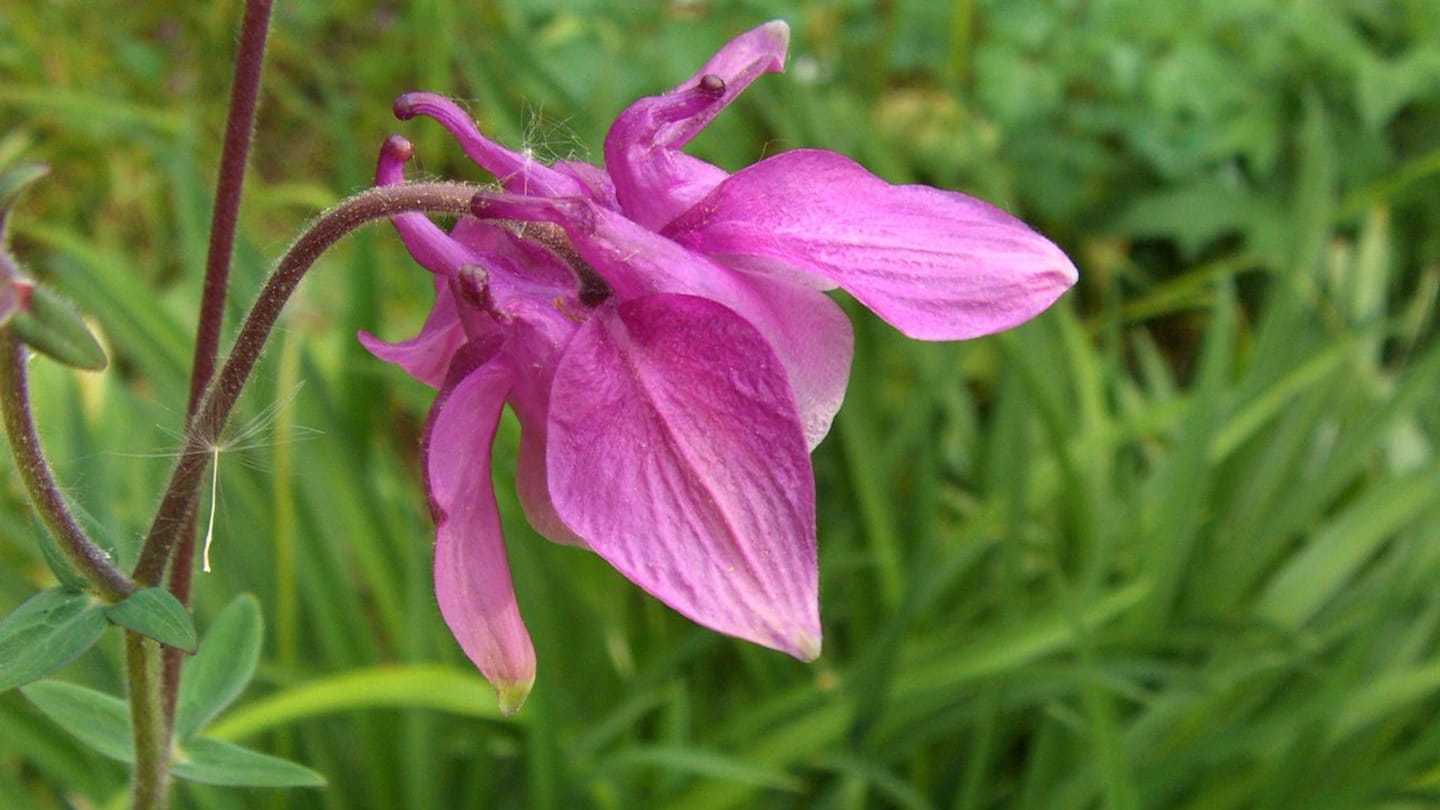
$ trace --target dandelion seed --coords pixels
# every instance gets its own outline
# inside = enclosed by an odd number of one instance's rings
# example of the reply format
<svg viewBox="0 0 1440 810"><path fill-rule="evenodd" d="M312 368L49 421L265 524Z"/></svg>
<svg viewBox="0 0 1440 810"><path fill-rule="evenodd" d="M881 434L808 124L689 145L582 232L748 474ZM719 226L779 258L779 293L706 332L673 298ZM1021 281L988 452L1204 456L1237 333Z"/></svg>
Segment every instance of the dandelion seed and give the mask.
<svg viewBox="0 0 1440 810"><path fill-rule="evenodd" d="M210 553L214 536L214 528L218 494L218 471L221 448L217 446L212 446L212 485L210 503L210 509L202 552L202 571L206 573L211 572Z"/></svg>

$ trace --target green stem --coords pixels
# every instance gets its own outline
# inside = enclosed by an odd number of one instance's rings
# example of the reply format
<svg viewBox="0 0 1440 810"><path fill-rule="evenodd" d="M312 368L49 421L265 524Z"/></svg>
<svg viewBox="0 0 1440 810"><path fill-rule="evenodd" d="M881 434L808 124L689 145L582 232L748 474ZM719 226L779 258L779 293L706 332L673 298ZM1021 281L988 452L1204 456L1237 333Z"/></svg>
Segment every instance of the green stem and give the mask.
<svg viewBox="0 0 1440 810"><path fill-rule="evenodd" d="M164 810L168 805L168 787L170 775L169 735L166 727L164 705L161 686L161 648L158 642L136 633L126 631L126 664L135 758L132 776L132 810Z"/></svg>
<svg viewBox="0 0 1440 810"><path fill-rule="evenodd" d="M109 601L120 601L136 589L135 583L111 563L108 555L91 540L72 515L60 492L39 440L30 406L25 348L9 328L0 328L0 403L5 429L18 470L33 504L50 533L73 566Z"/></svg>

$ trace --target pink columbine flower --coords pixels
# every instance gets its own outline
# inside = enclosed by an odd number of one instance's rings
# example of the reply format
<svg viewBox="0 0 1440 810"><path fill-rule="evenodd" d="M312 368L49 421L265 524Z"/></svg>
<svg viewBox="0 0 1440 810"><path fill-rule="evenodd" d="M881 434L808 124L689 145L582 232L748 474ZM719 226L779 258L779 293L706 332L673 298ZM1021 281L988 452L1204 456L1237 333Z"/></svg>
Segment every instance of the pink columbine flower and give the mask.
<svg viewBox="0 0 1440 810"><path fill-rule="evenodd" d="M465 652L498 690L503 711L516 710L534 682L535 655L516 603L491 478L491 446L503 405L510 404L522 427L516 490L531 525L550 539L589 548L650 594L704 626L812 661L820 652L814 482L808 453L823 439L843 398L853 352L847 317L823 291L839 286L908 336L929 340L962 340L1010 328L1040 313L1076 281L1076 270L1060 249L1016 219L980 200L927 187L891 185L840 154L806 149L784 152L731 174L679 150L753 80L783 67L789 28L777 20L740 35L678 88L637 102L619 115L605 140L605 168L577 162L540 163L485 139L469 116L443 96L410 92L396 101L397 117L427 116L448 129L471 159L497 178L501 190L476 196L473 211L447 233L420 214L397 216L395 224L413 258L435 275L436 304L417 338L395 345L361 334L370 351L438 389L424 440L426 483L437 528L434 583L441 612ZM401 183L410 143L393 136L381 151L377 183Z"/></svg>

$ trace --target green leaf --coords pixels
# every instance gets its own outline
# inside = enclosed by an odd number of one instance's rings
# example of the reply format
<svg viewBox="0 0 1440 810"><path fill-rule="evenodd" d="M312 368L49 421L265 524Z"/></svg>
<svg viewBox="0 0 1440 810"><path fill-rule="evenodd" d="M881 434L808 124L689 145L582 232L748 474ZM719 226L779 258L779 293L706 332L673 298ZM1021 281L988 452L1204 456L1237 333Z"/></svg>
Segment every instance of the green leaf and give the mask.
<svg viewBox="0 0 1440 810"><path fill-rule="evenodd" d="M218 615L207 632L196 654L187 664L183 673L179 694L175 732L176 738L183 741L192 737L240 694L252 676L258 661L263 637L263 622L259 605L253 596L246 594L236 598Z"/></svg>
<svg viewBox="0 0 1440 810"><path fill-rule="evenodd" d="M220 740L202 738L188 741L177 752L177 757L171 772L178 777L206 784L243 787L320 787L326 784L324 777L315 771L290 761L257 752Z"/></svg>
<svg viewBox="0 0 1440 810"><path fill-rule="evenodd" d="M32 682L67 664L92 646L105 630L104 605L84 593L55 588L40 593L23 603L13 612L0 621L0 692Z"/></svg>
<svg viewBox="0 0 1440 810"><path fill-rule="evenodd" d="M1256 613L1282 628L1297 629L1309 620L1343 589L1396 533L1436 511L1434 495L1440 488L1440 465L1432 465L1422 472L1391 479L1386 486L1374 488L1327 524L1317 529L1307 543L1275 575L1257 603Z"/></svg>
<svg viewBox="0 0 1440 810"><path fill-rule="evenodd" d="M421 708L452 713L459 716L496 721L501 720L493 689L472 669L458 669L437 665L389 665L348 671L296 685L255 700L248 701L208 728L207 736L231 740L254 736L307 718L380 707L413 709Z"/></svg>
<svg viewBox="0 0 1440 810"><path fill-rule="evenodd" d="M87 370L103 370L108 362L106 355L82 318L71 306L45 287L38 285L32 290L28 308L16 313L10 326L20 338L35 349L66 365Z"/></svg>
<svg viewBox="0 0 1440 810"><path fill-rule="evenodd" d="M189 653L194 653L199 642L190 612L165 588L153 587L137 591L124 600L109 607L106 611L107 618L115 624Z"/></svg>
<svg viewBox="0 0 1440 810"><path fill-rule="evenodd" d="M89 583L73 567L51 534L43 525L37 515L31 518L42 556L50 569L54 574L64 590L78 592L88 589Z"/></svg>
<svg viewBox="0 0 1440 810"><path fill-rule="evenodd" d="M23 163L6 168L0 172L0 247L3 247L5 233L9 211L27 187L45 176L49 171L49 167L42 163Z"/></svg>
<svg viewBox="0 0 1440 810"><path fill-rule="evenodd" d="M22 688L21 693L44 714L66 731L106 757L127 763L133 762L133 746L127 704L119 698L77 685L56 681L41 681Z"/></svg>
<svg viewBox="0 0 1440 810"><path fill-rule="evenodd" d="M803 790L804 782L780 769L750 762L743 758L681 746L635 746L623 750L603 763L602 770L630 768L653 769L664 772L700 776L707 779L758 786L780 791L795 793Z"/></svg>

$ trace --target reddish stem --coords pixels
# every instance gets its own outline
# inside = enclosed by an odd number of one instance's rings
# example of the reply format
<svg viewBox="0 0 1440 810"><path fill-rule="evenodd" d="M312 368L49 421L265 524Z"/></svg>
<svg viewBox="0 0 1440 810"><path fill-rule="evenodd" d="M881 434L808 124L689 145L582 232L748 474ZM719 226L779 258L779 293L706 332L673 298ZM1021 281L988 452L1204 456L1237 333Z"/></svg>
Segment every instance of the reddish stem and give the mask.
<svg viewBox="0 0 1440 810"><path fill-rule="evenodd" d="M214 374L221 333L249 150L252 143L272 4L272 0L247 0L241 30L215 199L190 384L187 423L192 422L204 392ZM194 509L186 514L169 579L169 589L184 606L190 603L196 537ZM167 720L173 720L177 695L181 654L178 649L165 648L162 680Z"/></svg>

